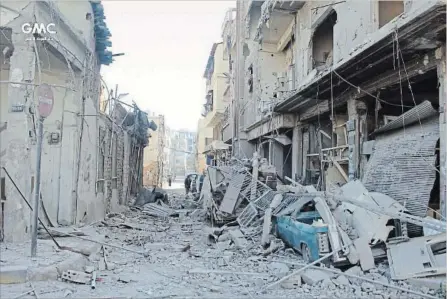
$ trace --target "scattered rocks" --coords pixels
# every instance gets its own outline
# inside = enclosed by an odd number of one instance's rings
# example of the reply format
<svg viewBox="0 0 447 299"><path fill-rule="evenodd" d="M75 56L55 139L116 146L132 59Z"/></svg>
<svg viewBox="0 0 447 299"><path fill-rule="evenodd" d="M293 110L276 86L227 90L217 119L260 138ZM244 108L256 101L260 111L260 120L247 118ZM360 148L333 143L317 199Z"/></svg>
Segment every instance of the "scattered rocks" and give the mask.
<svg viewBox="0 0 447 299"><path fill-rule="evenodd" d="M350 285L350 283L347 277L343 275L339 275L338 277L332 280L337 286L346 286Z"/></svg>
<svg viewBox="0 0 447 299"><path fill-rule="evenodd" d="M281 287L285 289L295 289L301 287L302 283L302 279L300 275L295 275L297 276L292 277L289 279L281 283Z"/></svg>
<svg viewBox="0 0 447 299"><path fill-rule="evenodd" d="M325 289L334 289L335 287L334 283L333 283L329 277L325 279L322 282L321 287Z"/></svg>
<svg viewBox="0 0 447 299"><path fill-rule="evenodd" d="M301 274L303 282L311 286L316 284L326 279L330 279L330 275L328 273L321 270L315 269L308 269Z"/></svg>
<svg viewBox="0 0 447 299"><path fill-rule="evenodd" d="M126 277L121 276L118 278L118 282L126 283L126 284L131 282L131 279L130 279Z"/></svg>
<svg viewBox="0 0 447 299"><path fill-rule="evenodd" d="M283 275L288 273L290 269L289 268L286 264L278 262L271 262L268 266L268 271L269 269L271 273Z"/></svg>
<svg viewBox="0 0 447 299"><path fill-rule="evenodd" d="M374 285L368 282L363 282L361 285L361 289L366 292L369 292L374 290L375 289Z"/></svg>
<svg viewBox="0 0 447 299"><path fill-rule="evenodd" d="M363 272L359 266L355 266L353 267L352 267L345 271L345 273L352 275L361 276L363 275Z"/></svg>

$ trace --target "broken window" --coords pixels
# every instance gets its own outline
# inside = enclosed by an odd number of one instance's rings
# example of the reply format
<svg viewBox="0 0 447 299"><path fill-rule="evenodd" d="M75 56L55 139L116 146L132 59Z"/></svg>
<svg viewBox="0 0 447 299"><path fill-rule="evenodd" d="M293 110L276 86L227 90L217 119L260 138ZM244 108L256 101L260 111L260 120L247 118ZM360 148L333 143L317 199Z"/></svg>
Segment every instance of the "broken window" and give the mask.
<svg viewBox="0 0 447 299"><path fill-rule="evenodd" d="M248 69L249 73L248 83L249 91L251 94L253 91L253 65L250 65Z"/></svg>
<svg viewBox="0 0 447 299"><path fill-rule="evenodd" d="M313 35L312 42L312 56L313 68L319 68L328 66L332 65L333 39L333 28L337 21L337 15L334 9L326 18L316 29Z"/></svg>
<svg viewBox="0 0 447 299"><path fill-rule="evenodd" d="M398 1L392 0L394 1L384 0L379 0L378 4L379 24L379 28L383 27L385 25L398 16L404 12L404 1Z"/></svg>

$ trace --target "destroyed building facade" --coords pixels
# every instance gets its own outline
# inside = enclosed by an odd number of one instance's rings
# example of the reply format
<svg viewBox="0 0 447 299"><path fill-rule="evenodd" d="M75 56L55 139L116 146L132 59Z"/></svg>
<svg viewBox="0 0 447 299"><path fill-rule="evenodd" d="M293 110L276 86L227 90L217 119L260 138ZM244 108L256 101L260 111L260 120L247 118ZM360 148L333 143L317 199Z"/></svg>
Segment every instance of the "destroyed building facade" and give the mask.
<svg viewBox="0 0 447 299"><path fill-rule="evenodd" d="M445 1L370 1L366 3L355 1L268 1L238 1L234 20L226 16L222 30L224 50L229 63L231 102L221 119L230 125L221 127L223 141L232 144L233 155L241 159L252 157L255 151L275 167L278 175L283 180L288 177L305 185L313 184L322 190L357 179L362 181L369 191L380 192L391 196L419 216L426 216L431 209L445 215L446 185L446 157L445 24Z"/></svg>
<svg viewBox="0 0 447 299"><path fill-rule="evenodd" d="M50 1L10 1L1 7L0 41L1 49L0 61L1 69L1 101L0 105L1 141L0 159L1 165L1 238L6 241L21 241L29 239L31 212L20 193L31 203L35 179L36 141L36 90L42 84L49 84L54 98L54 108L43 124L44 129L41 170L41 205L40 218L51 226L87 223L102 220L106 214L136 194L142 182L142 152L148 141L147 131L149 124L146 116L135 106L126 107L117 102L111 102L112 92L101 85L100 66L112 63L112 54L108 51L110 34L104 21L105 17L102 5L97 1L58 2ZM33 32L26 29L33 24L53 24L54 28Z"/></svg>

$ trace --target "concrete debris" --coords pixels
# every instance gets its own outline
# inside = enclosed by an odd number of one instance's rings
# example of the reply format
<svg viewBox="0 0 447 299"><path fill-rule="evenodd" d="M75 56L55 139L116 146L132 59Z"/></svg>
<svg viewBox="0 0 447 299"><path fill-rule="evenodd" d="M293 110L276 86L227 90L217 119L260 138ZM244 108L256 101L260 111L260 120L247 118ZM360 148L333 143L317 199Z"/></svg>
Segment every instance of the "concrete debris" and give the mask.
<svg viewBox="0 0 447 299"><path fill-rule="evenodd" d="M323 271L315 269L310 269L305 271L301 274L301 275L303 282L310 285L315 285L320 282L324 280L328 280L332 277L329 274Z"/></svg>
<svg viewBox="0 0 447 299"><path fill-rule="evenodd" d="M236 248L247 248L247 238L260 240L260 244L264 251L259 254L266 257L278 251L282 247L275 240L272 233L288 244L305 254L297 244L307 244L306 248L311 256L310 261L314 261L332 251L331 258L325 262L336 265L350 263L357 266L350 269L345 273L358 276L375 269L377 264L387 258L385 248L391 237L405 237L405 228L399 218L392 218L389 213L378 213L378 211L388 211L398 215L406 211L404 207L390 197L376 192L369 192L360 181L356 180L346 183L340 187L332 185L330 193L319 192L313 185L304 186L287 177L285 179L292 184L283 186L282 182L265 183L274 176L275 168L267 164L265 160L255 155L249 163L236 160L233 165L222 167L210 167L213 188L201 189L209 194L201 196L209 202L204 205L210 220L227 223L236 219L241 229L215 232L209 235L223 250L230 250L231 246L227 241L230 237ZM349 280L344 275L341 279L328 280L325 273L315 279L310 273L320 273L310 269L300 274L304 282L312 285L324 281L327 288L349 284ZM306 215L311 211L321 219L305 225ZM318 241L313 243L303 237L299 230L314 231L310 238ZM289 228L287 234L282 226L285 222ZM364 290L360 288L358 292L369 292ZM345 202L343 198L351 198ZM326 225L326 230L320 229ZM283 284L290 287L290 283ZM251 228L252 233L248 233Z"/></svg>
<svg viewBox="0 0 447 299"><path fill-rule="evenodd" d="M243 272L233 271L213 270L204 269L200 269L196 268L198 269L192 269L187 271L188 274L212 274L231 275L237 275L246 276L244 275L251 276L270 276L270 274L262 273Z"/></svg>
<svg viewBox="0 0 447 299"><path fill-rule="evenodd" d="M350 282L347 277L343 275L339 275L337 278L333 279L332 278L333 283L334 283L339 286L346 286L350 285Z"/></svg>
<svg viewBox="0 0 447 299"><path fill-rule="evenodd" d="M360 264L361 267L363 271L367 271L372 269L376 267L375 266L374 257L370 246L369 245L368 238L364 237L363 238L359 238L354 241L354 245L359 256Z"/></svg>
<svg viewBox="0 0 447 299"><path fill-rule="evenodd" d="M94 228L116 241L116 246L101 241L102 249L91 256L81 268L65 268L61 276L62 280L89 285L88 290L95 288L101 280L116 293L121 289L128 289L139 293L143 287L149 298L170 298L164 290L180 286L185 289L184 297L223 295L227 297L237 288L237 295L244 296L265 293L272 297L301 296L345 298L391 298L401 296L424 298L438 298L445 288L445 238L438 234L416 238L409 238L399 233L400 222L387 215L380 215L367 210L372 201L376 206L401 211L389 197L365 190L359 182L331 189L332 193L319 192L312 186L303 186L291 180L292 186L286 187L277 181L275 190L259 180L254 185L250 167L244 164L243 168L229 167L221 171L219 167L210 167L214 172L213 182L206 187L206 178L202 189L200 210L204 211L209 219L197 219L181 204L172 200L182 196L169 194L172 201L147 203L119 214L110 214ZM231 214L223 212L220 208L234 176L242 172L245 176L237 198L234 209ZM121 246L126 243L132 247L141 246L146 252L144 259L139 251L125 249ZM341 199L352 196L365 206L357 206ZM289 235L277 224L287 220ZM137 278L143 275L155 283L148 285ZM369 228L362 217L380 227ZM88 298L89 294L77 289L75 294ZM344 272L335 267L344 267L351 264L350 268ZM23 275L25 281L27 274L26 268ZM205 220L211 220L212 228ZM64 296L65 288L58 296ZM70 238L75 230L70 229ZM296 244L307 244L303 248ZM390 219L385 224L382 219Z"/></svg>
<svg viewBox="0 0 447 299"><path fill-rule="evenodd" d="M134 204L136 206L143 206L146 204L151 203L155 203L159 201L167 203L168 201L168 196L166 191L160 188L153 188L151 189L143 187L140 190Z"/></svg>
<svg viewBox="0 0 447 299"><path fill-rule="evenodd" d="M302 279L300 275L297 275L281 283L281 287L285 289L293 289L300 288L302 284Z"/></svg>
<svg viewBox="0 0 447 299"><path fill-rule="evenodd" d="M234 229L229 231L230 237L231 235L231 240L234 242L235 246L239 249L245 249L248 245L247 241L242 233L239 229Z"/></svg>
<svg viewBox="0 0 447 299"><path fill-rule="evenodd" d="M70 270L63 272L61 278L66 281L82 284L90 284L92 279L92 274L89 274L78 271Z"/></svg>
<svg viewBox="0 0 447 299"><path fill-rule="evenodd" d="M126 283L126 284L131 282L132 280L126 277L119 277L118 280L118 282L125 283Z"/></svg>
<svg viewBox="0 0 447 299"><path fill-rule="evenodd" d="M149 203L144 206L144 208L143 212L151 216L160 217L164 218L169 217L178 216L179 214L178 212L170 208L166 207L153 203Z"/></svg>
<svg viewBox="0 0 447 299"><path fill-rule="evenodd" d="M446 262L446 234L437 234L439 235L427 236L387 243L387 250L388 260L390 267L391 278L394 280L400 280L412 278L418 278L439 276L443 276L447 273Z"/></svg>
<svg viewBox="0 0 447 299"><path fill-rule="evenodd" d="M286 274L290 271L289 267L285 264L278 262L272 262L268 265L268 269L273 273L281 276Z"/></svg>

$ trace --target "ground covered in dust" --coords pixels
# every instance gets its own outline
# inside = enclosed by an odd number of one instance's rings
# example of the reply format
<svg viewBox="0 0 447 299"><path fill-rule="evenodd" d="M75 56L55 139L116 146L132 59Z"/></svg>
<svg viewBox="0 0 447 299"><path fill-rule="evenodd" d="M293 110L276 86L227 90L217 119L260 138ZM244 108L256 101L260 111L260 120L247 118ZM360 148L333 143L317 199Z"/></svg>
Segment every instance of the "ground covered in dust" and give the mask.
<svg viewBox="0 0 447 299"><path fill-rule="evenodd" d="M1 285L0 298L15 298L34 288L38 298L207 298L393 298L417 298L417 296L400 292L359 280L350 280L342 275L327 273L324 279L315 283L302 283L299 277L278 285L270 289L264 289L267 285L303 266L302 258L290 249L285 249L271 255L264 257L258 241L248 239L248 248L241 250L230 241L216 243L208 238L207 230L208 224L198 212L191 209L184 211L177 217L155 217L138 210L130 210L120 214L113 215L105 221L84 229L90 237L94 235L105 242L141 252L149 252L147 257L117 248L106 247L106 258L102 259L102 251L90 257L91 263L97 270L97 281L95 290L91 286L60 281L44 281L12 285ZM39 254L45 256L39 260L59 260L67 258L67 252L52 250L49 241L40 241ZM378 268L367 276L372 279L384 280L388 283L386 268ZM9 260L14 258L14 249L5 249ZM28 246L24 252L16 251L16 256L27 255ZM178 199L182 197L183 190L175 190L176 195ZM19 298L37 298L31 293ZM409 288L405 283L399 286ZM427 294L429 290L421 290Z"/></svg>

